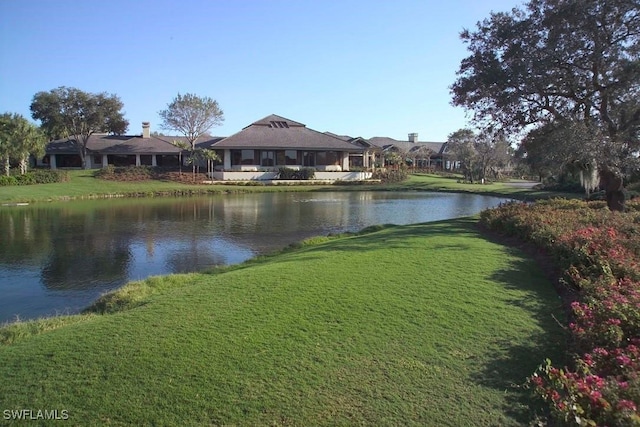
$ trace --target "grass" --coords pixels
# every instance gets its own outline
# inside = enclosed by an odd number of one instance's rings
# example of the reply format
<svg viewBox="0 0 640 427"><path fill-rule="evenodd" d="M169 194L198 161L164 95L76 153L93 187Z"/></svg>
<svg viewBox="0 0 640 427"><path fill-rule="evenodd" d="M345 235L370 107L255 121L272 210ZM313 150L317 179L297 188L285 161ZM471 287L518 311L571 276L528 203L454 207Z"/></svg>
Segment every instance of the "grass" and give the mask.
<svg viewBox="0 0 640 427"><path fill-rule="evenodd" d="M520 180L513 180L506 182L494 182L485 184L475 183L474 184L459 182L461 178L454 176L445 176L430 174L416 174L409 176L408 180L402 183L396 184L398 189L407 190L460 192L493 195L510 197L518 199L531 200L545 198L559 197L568 198L578 198L583 197L583 194L553 192L541 190L517 187L510 184L524 181Z"/></svg>
<svg viewBox="0 0 640 427"><path fill-rule="evenodd" d="M19 186L0 187L0 203L34 202L114 197L144 197L174 195L205 194L203 193L220 194L235 192L292 191L350 191L383 190L402 191L406 190L431 191L467 192L526 199L557 197L576 198L582 195L575 194L540 191L513 187L501 182L483 185L458 183L458 178L427 174L412 174L407 181L401 183L387 184L331 185L313 185L269 186L256 182L248 182L244 185L219 184L215 185L187 184L167 181L153 180L134 182L123 182L103 180L94 177L94 170L70 170L70 182Z"/></svg>
<svg viewBox="0 0 640 427"><path fill-rule="evenodd" d="M39 328L31 322L10 326L0 347L0 410L22 408L67 410L72 425L507 425L524 425L531 419L533 410L526 391L518 387L546 356L560 361L565 335L553 316L562 320L559 299L539 268L521 252L487 240L476 230L474 219L460 219L436 223L372 228L368 234L316 239L282 253L211 272L153 278L132 284L96 305L96 311L110 313L65 317L56 325Z"/></svg>
<svg viewBox="0 0 640 427"><path fill-rule="evenodd" d="M154 180L131 182L112 181L95 178L93 170L69 170L70 179L68 182L19 186L12 186L0 187L0 203L34 202L64 200L116 197L143 197L173 195L184 195L209 193L216 194L221 194L233 192L260 191L293 191L303 189L308 192L308 187L301 186L281 187L255 185L215 185L189 184L167 181Z"/></svg>

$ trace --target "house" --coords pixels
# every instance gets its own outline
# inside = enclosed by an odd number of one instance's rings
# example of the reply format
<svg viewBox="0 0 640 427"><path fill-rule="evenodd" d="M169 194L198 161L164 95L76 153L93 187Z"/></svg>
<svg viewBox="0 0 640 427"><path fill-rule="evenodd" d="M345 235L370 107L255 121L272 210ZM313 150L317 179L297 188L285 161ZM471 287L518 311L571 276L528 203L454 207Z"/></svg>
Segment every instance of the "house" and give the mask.
<svg viewBox="0 0 640 427"><path fill-rule="evenodd" d="M382 155L391 152L395 152L401 155L415 167L420 168L424 168L447 169L446 152L446 142L430 142L418 141L418 133L408 133L408 141L402 141L386 137L373 137L368 140L371 144L377 147L382 151Z"/></svg>
<svg viewBox="0 0 640 427"><path fill-rule="evenodd" d="M365 149L361 144L347 142L340 138L307 128L304 124L276 115L270 115L247 126L240 131L228 137L205 137L195 142L196 148L215 150L220 159L215 166L212 178L220 180L264 180L276 178L280 166L295 169L307 167L316 168L316 178L335 180L358 180L370 177L370 173L350 171L350 156L361 156ZM175 141L185 141L184 137L152 136L148 122L144 122L142 135L124 136L97 134L91 135L87 143L87 164L89 168L98 168L113 165L119 166L128 165L178 166L181 149L171 143ZM64 167L81 167L81 162L75 142L67 139L50 142L46 148L46 155L40 165L49 164L51 168Z"/></svg>
<svg viewBox="0 0 640 427"><path fill-rule="evenodd" d="M219 156L212 177L217 180L270 180L277 177L279 168L284 167L295 169L310 167L316 169L315 178L333 180L359 180L371 177L371 172L365 172L384 165L385 153L396 152L415 167L424 168L448 168L445 158L446 143L418 141L418 133L409 133L407 142L385 137L374 137L369 139L316 131L301 123L273 114L248 125L238 132L228 137L217 137L205 136L196 141L196 148L214 150ZM97 134L91 135L87 143L87 168L100 168L109 165L121 166L139 165L178 167L183 150L172 143L179 141L186 142L184 137L151 136L149 122L143 122L141 135L117 135ZM48 165L53 169L60 167L81 167L81 161L74 141L68 139L50 142L46 148L46 156L37 164Z"/></svg>
<svg viewBox="0 0 640 427"><path fill-rule="evenodd" d="M179 155L182 150L171 143L171 139L167 137L158 137L150 135L150 126L149 122L143 122L142 135L122 135L92 134L87 141L87 155L86 160L88 168L100 168L109 165L121 166L134 165L164 166L169 167L179 165ZM81 168L81 160L75 141L70 139L51 141L46 147L44 158L38 161L39 166L47 165L52 169L61 168Z"/></svg>
<svg viewBox="0 0 640 427"><path fill-rule="evenodd" d="M361 154L366 150L361 146L348 142L338 137L308 128L304 124L276 115L272 114L247 126L237 133L208 145L210 149L214 149L222 159L221 164L217 165L213 174L214 179L224 180L251 179L275 179L281 166L294 169L309 167L316 169L315 177L319 179L346 180L358 180L370 177L371 173L350 171L350 156Z"/></svg>
<svg viewBox="0 0 640 427"><path fill-rule="evenodd" d="M345 135L339 135L329 132L325 132L325 134L341 139L364 150L361 152L350 153L349 160L351 167L370 169L375 169L377 159L381 158L382 149L364 138L360 137L352 137Z"/></svg>

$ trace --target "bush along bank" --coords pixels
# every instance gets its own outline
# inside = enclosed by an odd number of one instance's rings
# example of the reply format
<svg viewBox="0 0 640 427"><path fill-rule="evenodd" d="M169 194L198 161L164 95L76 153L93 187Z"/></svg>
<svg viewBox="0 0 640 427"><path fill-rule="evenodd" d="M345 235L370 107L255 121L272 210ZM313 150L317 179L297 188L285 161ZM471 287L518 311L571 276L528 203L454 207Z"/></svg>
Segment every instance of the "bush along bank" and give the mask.
<svg viewBox="0 0 640 427"><path fill-rule="evenodd" d="M27 185L52 183L61 182L67 182L69 179L68 173L64 171L51 170L47 169L38 169L19 175L0 175L0 186Z"/></svg>
<svg viewBox="0 0 640 427"><path fill-rule="evenodd" d="M629 201L626 213L610 212L602 202L556 200L540 201L534 204L512 203L481 213L481 224L487 228L533 243L550 255L563 273L559 283L577 296L570 304L572 320L568 327L572 340L571 347L573 364L558 368L549 359L530 377L530 384L535 393L548 403L552 417L562 425L596 426L640 426L640 201Z"/></svg>

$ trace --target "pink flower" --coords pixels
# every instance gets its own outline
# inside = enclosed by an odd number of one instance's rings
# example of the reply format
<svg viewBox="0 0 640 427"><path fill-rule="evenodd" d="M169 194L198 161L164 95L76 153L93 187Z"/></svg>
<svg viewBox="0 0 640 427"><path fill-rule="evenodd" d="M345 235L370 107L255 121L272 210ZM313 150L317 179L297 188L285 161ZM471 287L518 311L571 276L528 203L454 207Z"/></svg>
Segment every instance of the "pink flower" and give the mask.
<svg viewBox="0 0 640 427"><path fill-rule="evenodd" d="M619 401L617 405L617 409L621 410L625 410L636 411L637 409L636 404L633 402L629 400L624 400L624 399Z"/></svg>

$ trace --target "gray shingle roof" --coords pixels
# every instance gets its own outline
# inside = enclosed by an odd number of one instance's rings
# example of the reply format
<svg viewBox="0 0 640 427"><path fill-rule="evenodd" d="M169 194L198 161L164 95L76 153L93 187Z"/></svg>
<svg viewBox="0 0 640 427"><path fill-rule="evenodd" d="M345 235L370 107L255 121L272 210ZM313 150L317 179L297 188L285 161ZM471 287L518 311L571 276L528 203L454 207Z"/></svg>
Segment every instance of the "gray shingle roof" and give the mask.
<svg viewBox="0 0 640 427"><path fill-rule="evenodd" d="M386 137L374 137L367 140L371 143L384 149L388 149L392 147L395 147L404 152L410 152L424 146L428 148L436 154L442 154L446 143L442 142L427 142L419 141L415 143L407 141L401 141Z"/></svg>
<svg viewBox="0 0 640 427"><path fill-rule="evenodd" d="M94 134L90 136L86 146L89 151L107 154L177 154L181 150L165 140L158 137L145 138L138 136ZM51 142L47 144L46 153L51 154L77 154L77 148L74 140L70 139L65 139Z"/></svg>
<svg viewBox="0 0 640 427"><path fill-rule="evenodd" d="M362 148L336 137L307 128L306 125L275 115L271 115L253 123L237 133L212 144L211 148L218 149L298 149L362 152Z"/></svg>

